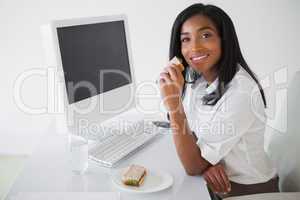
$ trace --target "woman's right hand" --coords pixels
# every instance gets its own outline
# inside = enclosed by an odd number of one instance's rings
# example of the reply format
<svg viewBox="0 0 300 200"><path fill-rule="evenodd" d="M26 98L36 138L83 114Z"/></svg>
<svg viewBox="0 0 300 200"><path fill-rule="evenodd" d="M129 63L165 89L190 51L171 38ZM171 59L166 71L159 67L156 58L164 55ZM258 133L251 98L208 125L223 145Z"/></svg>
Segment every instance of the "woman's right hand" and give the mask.
<svg viewBox="0 0 300 200"><path fill-rule="evenodd" d="M212 190L213 192L217 193L221 193L225 194L231 191L231 185L227 175L224 168L221 164L216 164L216 165L209 167L203 174L203 176L206 181L208 185Z"/></svg>
<svg viewBox="0 0 300 200"><path fill-rule="evenodd" d="M160 73L159 85L161 94L164 104L169 112L176 111L179 109L180 105L180 99L182 94L182 90L184 83L184 78L182 74L182 72L179 65L176 65L170 62L167 67L164 68L163 72Z"/></svg>

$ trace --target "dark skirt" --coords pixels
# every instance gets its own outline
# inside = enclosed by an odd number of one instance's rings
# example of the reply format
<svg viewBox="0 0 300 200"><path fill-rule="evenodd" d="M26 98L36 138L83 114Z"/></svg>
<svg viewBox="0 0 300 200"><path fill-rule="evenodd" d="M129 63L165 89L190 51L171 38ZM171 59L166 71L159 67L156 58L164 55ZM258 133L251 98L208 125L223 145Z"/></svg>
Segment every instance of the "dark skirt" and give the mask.
<svg viewBox="0 0 300 200"><path fill-rule="evenodd" d="M227 197L256 194L263 193L270 193L279 192L279 178L278 176L264 183L252 184L247 185L245 184L241 184L230 181L231 185L231 190L229 193L225 194L214 193L208 186L208 190L212 200L219 200L224 199Z"/></svg>

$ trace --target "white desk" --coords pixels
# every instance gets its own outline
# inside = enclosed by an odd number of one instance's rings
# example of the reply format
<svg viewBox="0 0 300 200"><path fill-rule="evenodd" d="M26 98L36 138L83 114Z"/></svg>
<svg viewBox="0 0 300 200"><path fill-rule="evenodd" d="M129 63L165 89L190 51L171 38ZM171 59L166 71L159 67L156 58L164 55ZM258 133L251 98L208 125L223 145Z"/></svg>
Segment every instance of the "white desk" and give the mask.
<svg viewBox="0 0 300 200"><path fill-rule="evenodd" d="M89 167L87 171L84 175L77 175L72 172L68 160L67 136L62 134L57 134L50 128L45 135L42 143L41 141L34 153L25 165L24 169L14 184L7 198L8 199L19 192L105 192L118 191L111 181L110 175L112 170L122 168L132 163L144 165L148 168L165 170L172 174L174 181L174 185L168 189L157 193L147 194L129 194L121 191L121 199L124 200L128 199L132 200L139 199L147 200L153 199L157 200L176 199L180 200L188 198L193 199L210 200L204 179L199 176L195 177L187 176L177 156L175 147L171 135L166 135L160 136L142 149L123 161L113 169L101 167L92 161L89 163Z"/></svg>

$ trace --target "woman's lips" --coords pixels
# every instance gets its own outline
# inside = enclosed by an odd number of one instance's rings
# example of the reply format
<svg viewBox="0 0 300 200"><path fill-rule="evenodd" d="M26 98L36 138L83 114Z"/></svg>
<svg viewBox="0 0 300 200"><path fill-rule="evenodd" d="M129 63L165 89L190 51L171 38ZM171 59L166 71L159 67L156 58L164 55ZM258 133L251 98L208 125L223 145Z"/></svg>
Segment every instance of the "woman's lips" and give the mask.
<svg viewBox="0 0 300 200"><path fill-rule="evenodd" d="M203 54L201 55L197 55L193 56L190 58L191 62L195 64L201 63L210 55L208 54Z"/></svg>

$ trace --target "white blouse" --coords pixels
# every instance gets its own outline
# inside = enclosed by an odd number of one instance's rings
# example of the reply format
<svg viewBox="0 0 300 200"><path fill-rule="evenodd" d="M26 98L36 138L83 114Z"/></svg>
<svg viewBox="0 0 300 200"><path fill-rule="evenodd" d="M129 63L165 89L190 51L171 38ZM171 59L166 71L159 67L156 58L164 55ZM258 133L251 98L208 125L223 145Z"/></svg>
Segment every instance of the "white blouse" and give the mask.
<svg viewBox="0 0 300 200"><path fill-rule="evenodd" d="M201 151L202 157L214 165L220 162L224 164L227 175L231 181L242 184L252 184L265 182L276 176L277 172L273 164L264 150L264 135L266 123L266 119L265 110L262 98L256 83L241 66L232 80L228 85L226 91L219 101L213 106L207 105L203 105L202 97L206 94L212 93L217 87L218 83L218 78L207 87L207 83L203 77L199 78L194 84L187 84L185 97L183 103L189 126L198 138L197 143Z"/></svg>

